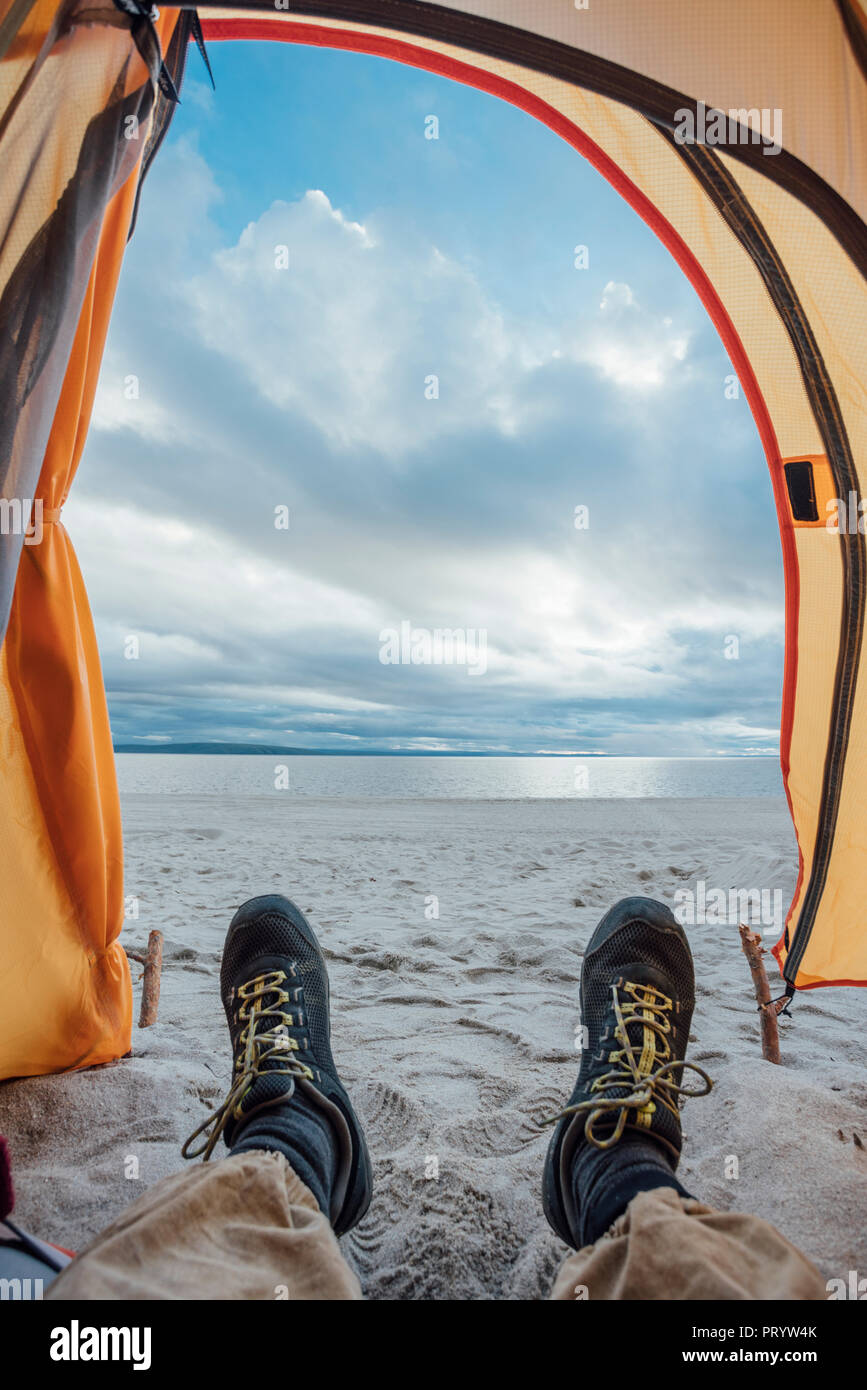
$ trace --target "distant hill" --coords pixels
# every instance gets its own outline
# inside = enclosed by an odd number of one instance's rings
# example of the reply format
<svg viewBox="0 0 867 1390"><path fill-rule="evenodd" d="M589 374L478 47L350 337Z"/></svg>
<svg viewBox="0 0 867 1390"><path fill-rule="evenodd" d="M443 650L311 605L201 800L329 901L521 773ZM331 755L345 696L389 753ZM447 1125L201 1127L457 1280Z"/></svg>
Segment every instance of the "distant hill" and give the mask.
<svg viewBox="0 0 867 1390"><path fill-rule="evenodd" d="M211 742L142 742L131 744L115 743L114 753L259 755L270 756L399 756L430 757L533 757L541 755L531 753L517 753L464 750L412 750L336 748L304 748L245 743ZM548 754L547 756L574 756L574 754Z"/></svg>
<svg viewBox="0 0 867 1390"><path fill-rule="evenodd" d="M320 750L312 750L272 745L212 742L147 742L143 741L132 744L114 744L114 753L160 753L183 754L259 754L269 756L279 755L288 756L305 754Z"/></svg>

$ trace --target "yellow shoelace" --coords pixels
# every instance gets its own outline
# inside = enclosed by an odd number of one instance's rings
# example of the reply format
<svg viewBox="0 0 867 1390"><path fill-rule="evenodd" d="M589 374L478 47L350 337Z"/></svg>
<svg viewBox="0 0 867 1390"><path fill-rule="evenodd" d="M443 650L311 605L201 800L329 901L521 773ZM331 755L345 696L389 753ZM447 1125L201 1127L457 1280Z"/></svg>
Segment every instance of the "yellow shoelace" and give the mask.
<svg viewBox="0 0 867 1390"><path fill-rule="evenodd" d="M626 982L623 986L611 985L616 1022L613 1036L621 1047L610 1054L611 1069L593 1081L590 1088L595 1096L579 1102L542 1121L543 1125L553 1124L565 1117L586 1111L585 1134L588 1140L601 1150L618 1142L624 1130L630 1109L637 1110L640 1124L649 1127L657 1102L677 1115L680 1097L702 1096L709 1093L713 1084L706 1072L695 1064L673 1058L670 1045L672 1000L651 985ZM681 1078L687 1069L695 1073L706 1083L702 1090L688 1090L674 1075L679 1071ZM605 1138L596 1136L593 1127L616 1111L620 1111L613 1132ZM640 1051L629 1037L629 1025L642 1026ZM610 1091L630 1087L628 1095L613 1096Z"/></svg>
<svg viewBox="0 0 867 1390"><path fill-rule="evenodd" d="M181 1153L186 1160L202 1156L205 1162L209 1159L230 1118L242 1118L241 1103L268 1062L268 1075L280 1074L314 1080L313 1072L309 1067L287 1055L300 1049L298 1041L288 1035L288 1028L298 1026L299 1020L280 1006L290 1002L290 995L281 988L287 978L284 971L272 971L250 980L237 989L236 998L241 1001L237 1019L245 1023L237 1042L244 1049L235 1062L236 1076L226 1098L185 1141ZM201 1135L204 1141L195 1149L190 1147ZM265 1007L265 995L274 997ZM284 1065L272 1065L278 1057ZM294 1090L294 1080L287 1096Z"/></svg>

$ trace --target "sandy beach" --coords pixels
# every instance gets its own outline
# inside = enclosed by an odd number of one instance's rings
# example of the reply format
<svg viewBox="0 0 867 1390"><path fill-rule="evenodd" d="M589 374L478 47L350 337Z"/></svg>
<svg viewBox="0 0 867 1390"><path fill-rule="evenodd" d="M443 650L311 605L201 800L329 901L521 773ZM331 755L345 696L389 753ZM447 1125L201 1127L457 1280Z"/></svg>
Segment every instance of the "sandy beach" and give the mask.
<svg viewBox="0 0 867 1390"><path fill-rule="evenodd" d="M139 794L125 796L126 891L139 900L139 917L124 928L125 945L140 950L154 926L166 934L160 1021L151 1030L134 1030L132 1057L99 1070L6 1083L0 1089L0 1129L9 1139L16 1178L18 1221L45 1238L79 1249L146 1186L181 1168L180 1143L224 1094L229 1072L227 1033L218 994L220 951L230 916L245 897L270 891L286 892L310 915L332 972L334 1055L365 1123L377 1171L371 1212L343 1244L369 1299L543 1299L565 1250L545 1225L538 1186L547 1137L537 1122L565 1102L577 1069L578 986L584 945L605 909L624 894L645 893L674 905L676 891L692 886L780 888L787 907L797 870L792 829L784 800L353 801ZM694 1194L721 1209L751 1210L773 1222L812 1258L826 1278L867 1274L867 1151L867 1078L863 1056L864 991L836 987L800 994L783 1026L781 1067L762 1061L755 1001L735 926L688 925L697 970L697 1003L690 1054L716 1082L710 1097L686 1103L681 1178Z"/></svg>

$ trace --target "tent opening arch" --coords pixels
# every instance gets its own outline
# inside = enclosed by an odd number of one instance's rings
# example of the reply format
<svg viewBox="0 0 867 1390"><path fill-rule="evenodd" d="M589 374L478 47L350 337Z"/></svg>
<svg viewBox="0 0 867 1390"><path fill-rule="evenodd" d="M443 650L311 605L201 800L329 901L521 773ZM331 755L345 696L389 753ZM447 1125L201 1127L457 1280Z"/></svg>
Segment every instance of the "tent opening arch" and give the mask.
<svg viewBox="0 0 867 1390"><path fill-rule="evenodd" d="M867 178L857 147L867 129L867 100L860 7L850 2L735 4L716 54L701 55L686 40L681 6L660 0L652 37L641 31L634 0L621 0L596 17L551 2L431 5L410 0L294 4L290 14L255 2L229 9L203 1L200 24L206 41L262 39L358 51L426 69L504 99L543 122L593 164L657 235L694 286L721 338L750 405L771 474L783 552L786 593L786 657L781 719L781 763L801 858L797 888L776 954L789 989L867 983L867 936L861 908L867 883L867 819L861 772L867 753L867 693L859 677L867 588L864 532L828 533L825 511L835 498L860 500L867 445L864 350ZM170 79L180 83L187 43L196 30L190 10L166 10L157 23L118 21L109 0L103 6L105 25L75 22L84 0L37 0L4 58L15 115L23 120L36 99L33 82L15 84L17 71L64 71L61 38L71 31L91 69L95 29L107 76L102 90L86 89L91 115L72 148L65 191L91 188L111 142L89 149L100 120L116 135L130 115L141 116L148 138L92 197L90 238L63 283L63 309L33 379L52 386L28 394L28 432L12 442L23 466L4 477L4 497L15 496L30 467L30 492L46 501L52 542L46 557L12 546L14 591L3 589L10 613L2 657L0 725L8 755L7 797L0 807L0 872L38 890L38 929L31 929L26 891L7 893L7 920L16 948L0 1005L14 1021L20 1013L20 983L54 950L58 961L46 984L59 1024L34 1053L24 1017L0 1041L0 1075L21 1075L106 1060L128 1049L130 1020L128 971L117 941L122 919L119 819L110 740L89 609L59 513L84 441L126 227L171 111L171 91L151 40L158 38ZM0 293L46 290L51 283L43 227L68 245L75 223L58 217L64 198L34 211L29 241L11 213L7 224L20 234L1 270ZM743 112L736 143L715 149L674 139L675 112L698 104ZM819 130L795 103L800 84L818 62L829 69L840 110ZM791 118L777 155L751 136L751 113L778 107ZM761 53L785 21L791 72L764 74ZM35 199L36 170L58 153L46 146L19 177ZM129 74L126 101L118 101L117 65Z"/></svg>

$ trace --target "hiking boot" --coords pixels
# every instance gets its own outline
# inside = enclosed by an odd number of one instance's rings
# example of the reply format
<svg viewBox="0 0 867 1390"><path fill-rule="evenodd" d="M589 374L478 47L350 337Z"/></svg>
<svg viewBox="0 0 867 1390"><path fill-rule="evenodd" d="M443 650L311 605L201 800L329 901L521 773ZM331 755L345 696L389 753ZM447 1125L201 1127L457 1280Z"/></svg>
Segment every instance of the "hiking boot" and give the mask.
<svg viewBox="0 0 867 1390"><path fill-rule="evenodd" d="M708 1094L712 1084L702 1069L684 1061L695 999L693 962L686 935L666 905L639 896L621 900L602 919L585 950L579 999L584 1047L576 1085L565 1109L544 1123L556 1123L544 1166L543 1203L548 1223L565 1242L578 1248L588 1243L587 1196L605 1206L608 1215L616 1208L618 1195L627 1195L621 1211L637 1190L668 1185L689 1196L673 1177L679 1161L682 1143L679 1103L682 1096ZM703 1090L687 1091L682 1084L684 1069L697 1072L705 1082ZM610 1200L601 1201L606 1183Z"/></svg>
<svg viewBox="0 0 867 1390"><path fill-rule="evenodd" d="M234 915L226 937L221 970L221 992L229 1028L234 1060L233 1084L225 1101L186 1141L183 1157L209 1159L221 1134L233 1154L263 1149L282 1151L297 1174L313 1192L338 1235L344 1234L362 1218L369 1204L372 1190L371 1166L363 1131L338 1075L330 1046L329 982L326 965L312 928L299 908L284 896L268 895L247 900ZM202 1135L204 1141L194 1150L189 1146Z"/></svg>

